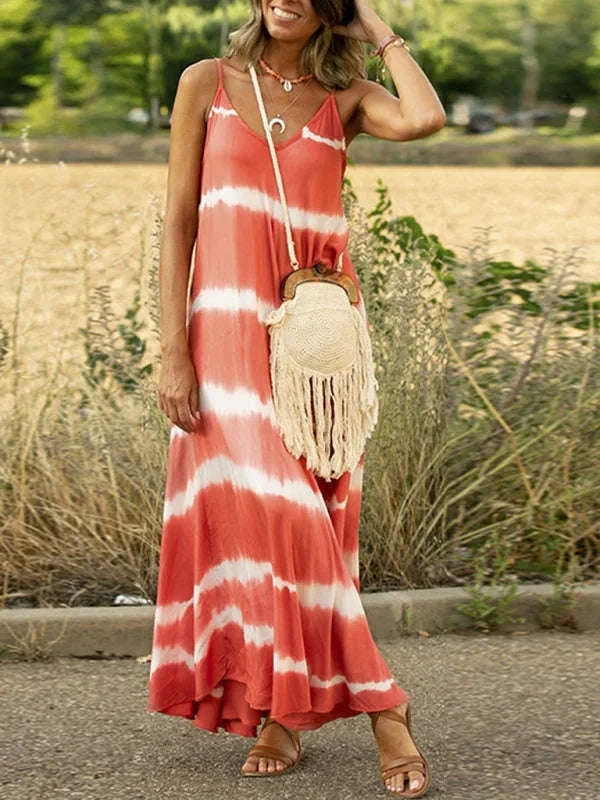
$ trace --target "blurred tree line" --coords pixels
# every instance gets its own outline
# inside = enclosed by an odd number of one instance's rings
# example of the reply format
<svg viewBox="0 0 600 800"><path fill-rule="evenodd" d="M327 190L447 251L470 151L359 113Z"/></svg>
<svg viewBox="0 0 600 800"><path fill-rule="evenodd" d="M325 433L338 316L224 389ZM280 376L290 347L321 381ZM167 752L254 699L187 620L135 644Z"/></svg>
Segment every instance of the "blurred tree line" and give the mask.
<svg viewBox="0 0 600 800"><path fill-rule="evenodd" d="M247 0L0 0L0 106L25 108L34 135L47 132L105 132L122 128L124 115L133 108L145 109L153 124L170 111L181 71L190 63L220 54L226 45L228 32L240 26L250 16ZM409 41L412 53L427 74L446 109L462 94L471 94L500 104L512 112L540 102L584 105L597 113L600 88L600 4L595 0L369 0L378 14ZM375 77L375 60L368 59L369 77ZM396 91L388 77L388 89Z"/></svg>

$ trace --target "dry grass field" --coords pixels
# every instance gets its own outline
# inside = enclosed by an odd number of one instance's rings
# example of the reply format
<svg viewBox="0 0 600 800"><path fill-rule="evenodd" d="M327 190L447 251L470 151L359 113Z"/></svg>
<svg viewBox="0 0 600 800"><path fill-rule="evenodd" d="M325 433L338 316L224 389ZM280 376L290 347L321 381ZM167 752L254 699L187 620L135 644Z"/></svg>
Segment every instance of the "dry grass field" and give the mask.
<svg viewBox="0 0 600 800"><path fill-rule="evenodd" d="M372 189L379 175L389 187L395 215L414 215L427 233L435 233L445 245L455 249L458 255L475 239L478 227L492 226L492 249L495 256L520 264L528 257L543 264L545 246L562 251L575 246L582 246L581 279L600 281L600 216L598 212L598 199L600 188L600 168L587 168L416 166L379 167L359 166L348 170L361 202L369 207L375 202L375 195Z"/></svg>
<svg viewBox="0 0 600 800"><path fill-rule="evenodd" d="M1 321L11 327L18 296L19 302L18 338L22 372L32 377L52 370L57 358L79 364L83 355L76 330L85 322L84 299L90 287L109 285L117 314L130 304L137 274L141 272L146 283L157 214L164 208L167 167L149 165L45 165L5 165L1 171L0 216L2 290L0 300ZM390 188L395 215L414 215L427 233L434 233L461 256L474 241L480 227L492 226L492 252L499 258L508 258L520 264L527 256L543 263L545 246L564 251L573 246L581 246L581 278L600 281L600 228L596 210L600 170L595 168L564 168L394 167L350 166L347 171L362 204L369 208L375 203L375 181L380 176Z"/></svg>

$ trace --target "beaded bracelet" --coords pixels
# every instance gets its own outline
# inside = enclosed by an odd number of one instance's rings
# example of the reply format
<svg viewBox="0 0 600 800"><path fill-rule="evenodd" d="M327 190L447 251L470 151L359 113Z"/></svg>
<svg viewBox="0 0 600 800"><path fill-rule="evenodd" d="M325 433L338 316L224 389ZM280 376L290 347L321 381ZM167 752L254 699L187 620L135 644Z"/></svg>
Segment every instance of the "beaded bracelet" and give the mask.
<svg viewBox="0 0 600 800"><path fill-rule="evenodd" d="M399 46L403 46L410 54L410 49L404 38L398 34L389 34L380 42L378 47L371 50L369 54L372 57L379 56L379 60L377 66L376 80L381 83L380 74L385 80L385 72L386 66L384 60L385 53L388 47Z"/></svg>

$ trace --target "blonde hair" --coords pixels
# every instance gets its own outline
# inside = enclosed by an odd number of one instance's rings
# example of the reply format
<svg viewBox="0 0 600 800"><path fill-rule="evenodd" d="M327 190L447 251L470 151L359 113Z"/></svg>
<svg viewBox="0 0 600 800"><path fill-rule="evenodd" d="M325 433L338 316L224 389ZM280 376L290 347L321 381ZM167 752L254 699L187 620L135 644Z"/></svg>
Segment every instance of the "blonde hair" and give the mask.
<svg viewBox="0 0 600 800"><path fill-rule="evenodd" d="M366 55L363 43L353 38L332 33L331 25L341 25L347 0L311 0L312 6L316 14L324 23L307 41L301 53L299 66L301 73L312 72L316 80L330 91L336 88L346 88L355 76L366 77ZM256 66L259 58L263 55L271 37L264 24L263 20L261 0L249 0L252 14L251 19L238 29L229 34L230 43L225 53L225 57L239 55L247 62Z"/></svg>

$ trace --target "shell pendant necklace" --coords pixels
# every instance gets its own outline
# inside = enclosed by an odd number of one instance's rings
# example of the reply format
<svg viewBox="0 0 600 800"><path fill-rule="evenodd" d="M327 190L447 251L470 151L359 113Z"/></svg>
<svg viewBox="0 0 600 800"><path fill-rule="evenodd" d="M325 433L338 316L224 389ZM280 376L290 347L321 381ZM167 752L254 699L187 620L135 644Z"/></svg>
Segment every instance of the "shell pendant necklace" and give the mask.
<svg viewBox="0 0 600 800"><path fill-rule="evenodd" d="M259 56L258 60L264 70L280 81L283 87L286 92L291 92L294 84L310 80L312 76L312 71L304 75L294 79L289 79L285 78L274 70Z"/></svg>
<svg viewBox="0 0 600 800"><path fill-rule="evenodd" d="M269 121L269 128L273 133L275 125L281 126L279 132L283 133L286 128L285 122L282 118L283 113L289 109L294 102L299 99L312 79L312 71L305 75L295 79L286 79L270 68L262 58L258 58L259 62L262 68L268 73L279 80L282 84L285 91L292 91L292 84L302 82L306 82L304 87L300 92L283 110L276 113ZM267 86L267 90L272 105L274 105L270 92Z"/></svg>

